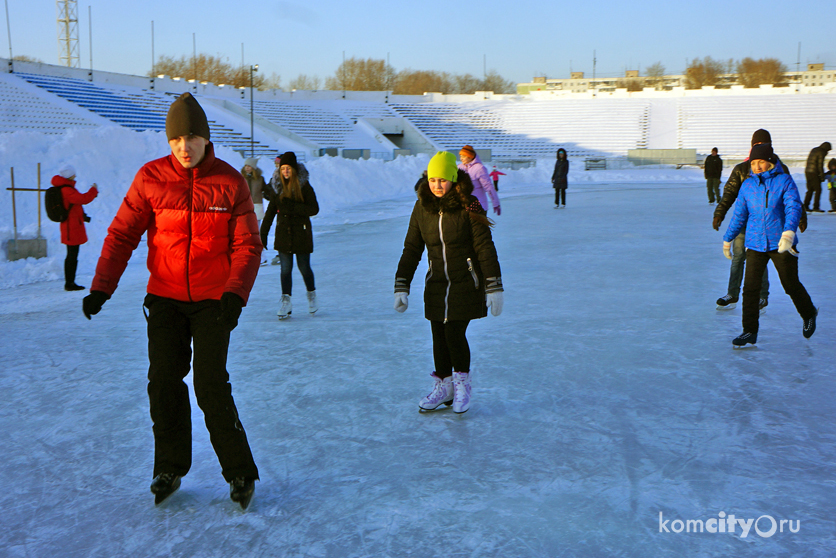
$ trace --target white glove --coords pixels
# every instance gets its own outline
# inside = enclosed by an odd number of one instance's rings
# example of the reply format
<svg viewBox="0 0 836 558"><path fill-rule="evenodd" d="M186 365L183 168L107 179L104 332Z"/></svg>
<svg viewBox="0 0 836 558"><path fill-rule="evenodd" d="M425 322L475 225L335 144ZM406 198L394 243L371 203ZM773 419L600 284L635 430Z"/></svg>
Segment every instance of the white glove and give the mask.
<svg viewBox="0 0 836 558"><path fill-rule="evenodd" d="M795 238L795 232L791 231L784 231L781 236L778 246L778 252L783 253L792 250L793 242Z"/></svg>
<svg viewBox="0 0 836 558"><path fill-rule="evenodd" d="M394 308L397 312L402 313L406 311L408 307L408 294L404 292L395 292L394 295Z"/></svg>
<svg viewBox="0 0 836 558"><path fill-rule="evenodd" d="M494 316L498 316L501 314L503 306L503 291L498 291L496 292L491 292L486 295L487 306L491 308L491 314Z"/></svg>
<svg viewBox="0 0 836 558"><path fill-rule="evenodd" d="M723 252L726 258L732 260L734 255L732 251L732 243L724 240L723 245Z"/></svg>

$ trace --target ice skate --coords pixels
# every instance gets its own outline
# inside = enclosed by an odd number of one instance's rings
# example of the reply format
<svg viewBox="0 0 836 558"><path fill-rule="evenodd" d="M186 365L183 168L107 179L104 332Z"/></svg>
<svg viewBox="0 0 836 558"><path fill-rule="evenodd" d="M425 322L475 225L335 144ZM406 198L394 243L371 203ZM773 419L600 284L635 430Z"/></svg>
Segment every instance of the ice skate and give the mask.
<svg viewBox="0 0 836 558"><path fill-rule="evenodd" d="M277 313L278 319L283 320L289 318L292 312L291 295L282 295L281 299L282 303L280 308Z"/></svg>
<svg viewBox="0 0 836 558"><path fill-rule="evenodd" d="M745 347L750 344L753 346L757 343L757 333L750 333L745 331L732 341L734 349L741 349Z"/></svg>
<svg viewBox="0 0 836 558"><path fill-rule="evenodd" d="M230 483L230 498L241 505L242 509L246 510L251 500L254 493L254 485L255 479L243 477L236 477Z"/></svg>
<svg viewBox="0 0 836 558"><path fill-rule="evenodd" d="M716 302L717 310L730 310L735 308L737 303L739 299L738 297L733 297L728 294L720 298Z"/></svg>
<svg viewBox="0 0 836 558"><path fill-rule="evenodd" d="M804 320L803 331L803 336L806 338L810 338L814 333L816 329L816 319L818 312L818 308L814 308L815 312L811 318Z"/></svg>
<svg viewBox="0 0 836 558"><path fill-rule="evenodd" d="M453 391L454 395L453 406L453 412L460 414L465 412L469 409L471 398L471 385L469 373L465 372L453 372Z"/></svg>
<svg viewBox="0 0 836 558"><path fill-rule="evenodd" d="M422 412L431 411L436 409L443 404L449 406L453 404L453 394L452 377L441 379L433 372L431 375L435 381L432 391L419 402L419 410Z"/></svg>
<svg viewBox="0 0 836 558"><path fill-rule="evenodd" d="M316 294L316 290L312 291L307 291L307 296L309 309L309 313L312 315L316 313L318 309L318 304Z"/></svg>
<svg viewBox="0 0 836 558"><path fill-rule="evenodd" d="M761 315L765 314L766 310L766 308L768 305L768 300L762 297L759 301L759 314Z"/></svg>
<svg viewBox="0 0 836 558"><path fill-rule="evenodd" d="M180 487L181 481L181 477L171 473L159 473L153 480L150 486L151 492L155 494L155 505L158 505L171 495Z"/></svg>

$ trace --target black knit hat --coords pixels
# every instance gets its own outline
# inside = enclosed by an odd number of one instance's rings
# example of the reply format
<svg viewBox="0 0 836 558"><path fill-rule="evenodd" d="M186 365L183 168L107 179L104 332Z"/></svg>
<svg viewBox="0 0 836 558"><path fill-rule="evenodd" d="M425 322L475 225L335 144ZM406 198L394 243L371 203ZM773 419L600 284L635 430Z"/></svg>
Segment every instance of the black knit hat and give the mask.
<svg viewBox="0 0 836 558"><path fill-rule="evenodd" d="M298 172L298 165L296 157L294 152L289 151L281 155L280 160L280 167L284 165L288 165Z"/></svg>
<svg viewBox="0 0 836 558"><path fill-rule="evenodd" d="M752 147L749 159L751 161L758 159L765 160L773 164L777 163L777 157L774 153L770 143L762 143Z"/></svg>
<svg viewBox="0 0 836 558"><path fill-rule="evenodd" d="M205 113L197 101L190 93L186 92L179 96L172 104L169 109L166 119L166 134L169 141L179 137L193 135L202 137L208 140L210 139L210 130Z"/></svg>
<svg viewBox="0 0 836 558"><path fill-rule="evenodd" d="M760 143L771 143L771 135L767 130L763 129L759 129L754 132L752 137L751 144L753 146Z"/></svg>

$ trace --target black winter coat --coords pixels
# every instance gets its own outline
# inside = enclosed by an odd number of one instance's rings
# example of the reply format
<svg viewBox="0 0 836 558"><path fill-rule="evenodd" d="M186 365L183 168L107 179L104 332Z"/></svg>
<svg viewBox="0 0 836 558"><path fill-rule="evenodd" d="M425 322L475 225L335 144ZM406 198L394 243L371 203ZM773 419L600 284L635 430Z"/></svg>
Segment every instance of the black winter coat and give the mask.
<svg viewBox="0 0 836 558"><path fill-rule="evenodd" d="M723 166L723 161L719 155L710 155L706 157L704 164L704 177L707 179L717 179L721 178Z"/></svg>
<svg viewBox="0 0 836 558"><path fill-rule="evenodd" d="M308 173L304 166L300 164L298 176L304 201L299 201L289 198L281 198L280 192L274 195L269 204L264 216L260 231L262 243L266 247L268 234L275 217L276 223L274 249L280 252L297 254L313 252L313 239L310 218L318 213L319 208L315 193L308 181Z"/></svg>
<svg viewBox="0 0 836 558"><path fill-rule="evenodd" d="M500 280L501 272L489 225L472 219L469 212L487 215L476 198L471 195L472 183L464 171L458 170L458 184L468 195L469 206L465 206L457 189L453 188L440 199L430 192L427 180L418 185L418 200L414 206L396 274L395 292L407 292L426 245L429 264L424 290L425 318L432 321L471 320L487 316L485 288L486 278L493 281Z"/></svg>
<svg viewBox="0 0 836 558"><path fill-rule="evenodd" d="M825 148L829 146L824 144L812 149L807 160L805 170L805 175L810 176L817 177L820 183L824 181L824 173L825 159L829 151Z"/></svg>
<svg viewBox="0 0 836 558"><path fill-rule="evenodd" d="M724 219L726 214L736 200L742 183L748 178L751 172L751 165L749 159L736 165L731 172L729 178L724 187L722 198L717 204L714 214L714 221L713 223L715 230L719 230L720 225ZM799 222L799 229L802 233L807 227L807 217L803 207ZM790 173L786 165L779 161L785 174L789 175Z"/></svg>

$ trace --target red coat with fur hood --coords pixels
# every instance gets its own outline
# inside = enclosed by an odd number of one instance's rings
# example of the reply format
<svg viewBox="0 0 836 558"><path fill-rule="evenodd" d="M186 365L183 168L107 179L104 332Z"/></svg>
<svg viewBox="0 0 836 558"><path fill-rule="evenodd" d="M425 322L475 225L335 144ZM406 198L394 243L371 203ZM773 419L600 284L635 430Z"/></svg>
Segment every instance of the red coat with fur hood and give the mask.
<svg viewBox="0 0 836 558"><path fill-rule="evenodd" d="M140 169L108 231L91 288L109 294L113 293L133 251L147 230L147 266L150 272L147 293L186 302L220 299L224 292L236 293L246 303L258 271L262 247L249 188L241 174L228 164L214 156L213 144L208 143L203 161L194 168L186 169L171 155L149 162Z"/></svg>
<svg viewBox="0 0 836 558"><path fill-rule="evenodd" d="M88 239L84 223L84 213L82 206L94 200L98 194L97 188L93 185L84 195L75 189L76 181L57 175L51 179L52 186L65 186L61 190L64 206L69 209L68 219L60 223L61 241L64 245L77 246L86 243Z"/></svg>

